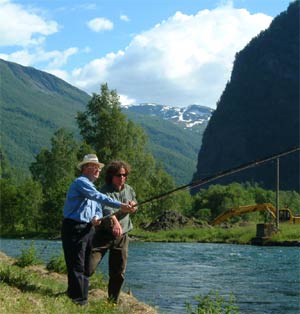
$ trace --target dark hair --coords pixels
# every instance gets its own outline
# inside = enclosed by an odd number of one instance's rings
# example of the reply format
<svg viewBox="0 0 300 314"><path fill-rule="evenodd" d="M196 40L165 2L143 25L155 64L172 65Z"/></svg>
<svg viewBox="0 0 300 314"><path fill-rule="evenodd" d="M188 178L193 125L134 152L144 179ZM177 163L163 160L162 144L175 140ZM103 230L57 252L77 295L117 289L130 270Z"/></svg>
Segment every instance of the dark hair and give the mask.
<svg viewBox="0 0 300 314"><path fill-rule="evenodd" d="M115 160L115 161L110 162L106 170L105 180L106 184L111 184L113 176L118 173L121 168L124 168L126 172L127 176L130 173L131 169L130 165L127 163L123 161L119 160Z"/></svg>

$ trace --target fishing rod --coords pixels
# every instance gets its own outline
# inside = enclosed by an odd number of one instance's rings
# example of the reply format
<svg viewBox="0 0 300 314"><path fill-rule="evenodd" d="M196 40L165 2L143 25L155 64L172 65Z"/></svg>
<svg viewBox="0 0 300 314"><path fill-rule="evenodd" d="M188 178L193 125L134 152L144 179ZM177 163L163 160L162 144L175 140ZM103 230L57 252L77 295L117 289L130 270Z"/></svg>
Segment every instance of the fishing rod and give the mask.
<svg viewBox="0 0 300 314"><path fill-rule="evenodd" d="M276 154L254 161L247 163L241 165L236 167L225 170L211 176L206 177L192 182L188 184L180 186L174 189L150 198L136 204L132 207L140 206L157 200L162 199L176 192L187 189L191 189L197 187L226 176L236 173L249 168L254 167L259 165L273 160L290 154L300 150L300 147L298 146ZM117 212L110 214L100 218L101 221L110 217L118 213L120 213L123 211L117 211Z"/></svg>
<svg viewBox="0 0 300 314"><path fill-rule="evenodd" d="M165 197L178 191L186 189L191 189L207 183L220 178L227 176L231 174L236 173L241 171L261 164L270 161L284 156L300 150L300 147L296 147L286 151L266 157L262 159L243 164L234 168L232 168L220 172L211 176L206 177L202 179L197 180L185 185L181 186L169 191L141 202L137 205L136 206L151 202Z"/></svg>

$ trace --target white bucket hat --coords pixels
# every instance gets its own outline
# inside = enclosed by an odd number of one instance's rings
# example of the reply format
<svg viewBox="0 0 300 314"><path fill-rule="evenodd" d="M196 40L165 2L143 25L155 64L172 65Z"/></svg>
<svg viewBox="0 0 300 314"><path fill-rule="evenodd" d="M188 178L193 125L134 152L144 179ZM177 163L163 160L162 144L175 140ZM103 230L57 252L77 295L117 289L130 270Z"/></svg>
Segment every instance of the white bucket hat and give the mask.
<svg viewBox="0 0 300 314"><path fill-rule="evenodd" d="M77 166L78 169L81 170L81 168L84 164L91 163L96 164L101 168L105 167L104 166L104 164L99 162L98 159L98 157L94 154L89 154L84 156L83 161L80 162Z"/></svg>

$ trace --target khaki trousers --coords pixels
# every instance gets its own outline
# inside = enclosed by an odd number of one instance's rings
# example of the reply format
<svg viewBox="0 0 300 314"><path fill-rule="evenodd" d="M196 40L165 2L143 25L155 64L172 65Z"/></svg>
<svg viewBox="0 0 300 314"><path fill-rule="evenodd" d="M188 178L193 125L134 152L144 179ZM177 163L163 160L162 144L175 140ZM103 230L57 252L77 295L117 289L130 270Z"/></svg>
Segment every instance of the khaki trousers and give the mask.
<svg viewBox="0 0 300 314"><path fill-rule="evenodd" d="M111 301L116 303L119 301L119 297L123 283L125 279L125 272L127 263L128 255L128 249L129 239L128 234L123 234L120 238L116 238L109 234L99 231L94 235L92 252L90 260L90 276L94 273L98 265L101 261L107 252L109 250L109 260L108 258L109 270L108 297Z"/></svg>

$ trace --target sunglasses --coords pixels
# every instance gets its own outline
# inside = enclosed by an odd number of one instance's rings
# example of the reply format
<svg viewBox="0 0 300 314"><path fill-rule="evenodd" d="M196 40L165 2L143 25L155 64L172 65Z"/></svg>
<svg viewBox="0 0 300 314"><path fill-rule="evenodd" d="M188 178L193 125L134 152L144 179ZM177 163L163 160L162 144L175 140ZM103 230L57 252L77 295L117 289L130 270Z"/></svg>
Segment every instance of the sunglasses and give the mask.
<svg viewBox="0 0 300 314"><path fill-rule="evenodd" d="M113 175L120 178L121 177L126 177L129 175L127 174L122 174L118 173L120 174L117 174Z"/></svg>

